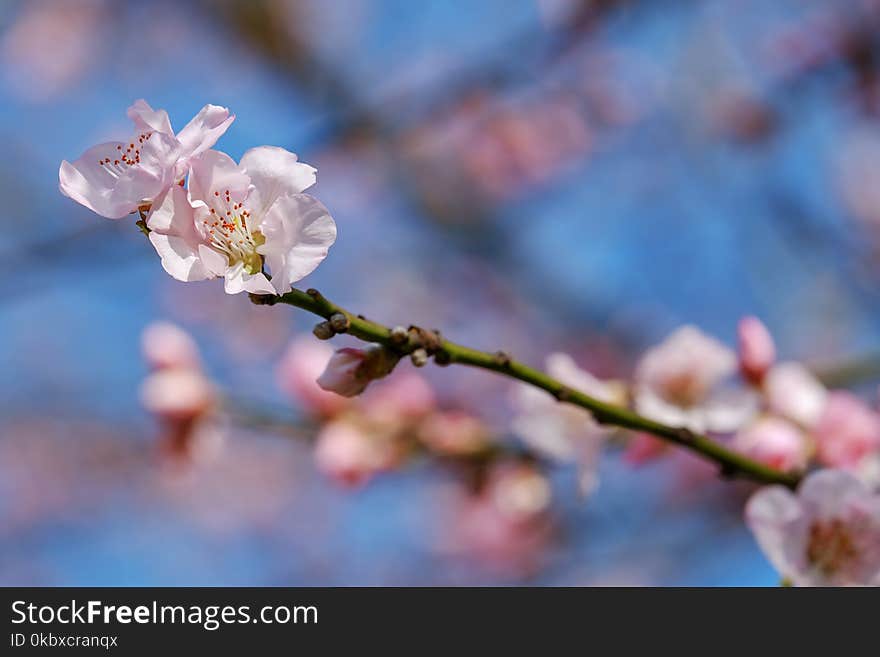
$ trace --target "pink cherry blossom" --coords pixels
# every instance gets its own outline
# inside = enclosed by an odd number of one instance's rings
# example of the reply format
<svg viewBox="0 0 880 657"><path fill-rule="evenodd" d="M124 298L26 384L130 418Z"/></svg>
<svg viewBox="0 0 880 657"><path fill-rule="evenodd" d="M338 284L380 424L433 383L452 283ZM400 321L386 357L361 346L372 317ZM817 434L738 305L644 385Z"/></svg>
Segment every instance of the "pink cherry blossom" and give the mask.
<svg viewBox="0 0 880 657"><path fill-rule="evenodd" d="M333 355L332 347L309 336L301 336L291 342L280 361L276 371L276 376L279 387L296 402L315 414L325 417L334 416L349 406L350 402L340 395L322 389L316 381L324 370Z"/></svg>
<svg viewBox="0 0 880 657"><path fill-rule="evenodd" d="M155 110L142 98L128 108L128 116L134 122L135 133L125 142L106 142L90 148L77 160L72 163L63 160L59 173L60 189L62 193L102 216L113 219L120 218L151 204L184 178L191 159L211 147L235 119L226 108L207 104L176 136L172 128L168 114L163 110Z"/></svg>
<svg viewBox="0 0 880 657"><path fill-rule="evenodd" d="M491 443L491 436L488 428L485 423L478 418L463 411L447 411L433 413L419 425L417 432L419 440L431 450L439 454L451 456L465 456L475 454L485 450Z"/></svg>
<svg viewBox="0 0 880 657"><path fill-rule="evenodd" d="M781 486L765 487L753 495L746 507L746 520L766 556L781 575L796 586L880 585L880 495L873 494L864 483L849 473L838 470L820 470L808 476L796 494Z"/></svg>
<svg viewBox="0 0 880 657"><path fill-rule="evenodd" d="M349 486L358 486L365 483L376 474L393 466L401 456L392 436L367 432L354 423L344 420L337 420L324 425L318 435L314 453L315 462L320 471L338 483Z"/></svg>
<svg viewBox="0 0 880 657"><path fill-rule="evenodd" d="M828 394L826 389L808 369L799 363L785 362L773 366L765 378L763 387L766 401L771 411L796 423L810 431L819 420L824 410Z"/></svg>
<svg viewBox="0 0 880 657"><path fill-rule="evenodd" d="M854 394L844 391L834 391L829 394L822 413L813 431L816 440L818 457L824 465L857 472L865 461L880 451L880 415Z"/></svg>
<svg viewBox="0 0 880 657"><path fill-rule="evenodd" d="M635 408L642 415L668 424L686 427L696 431L733 432L753 417L757 409L757 397L750 392L721 386L736 370L737 356L728 347L691 326L684 326L677 330L663 342L647 351L638 364L635 375Z"/></svg>
<svg viewBox="0 0 880 657"><path fill-rule="evenodd" d="M226 153L209 150L191 160L188 191L175 185L156 201L148 218L150 240L161 257L163 268L177 280L190 281L224 277L226 293L235 294L244 291L261 294L284 294L297 281L313 271L326 256L336 237L336 226L325 207L313 197L300 193L315 183L315 169L297 161L296 155L280 148L264 146L248 150L237 165ZM271 282L264 272L264 264L271 274Z"/></svg>
<svg viewBox="0 0 880 657"><path fill-rule="evenodd" d="M526 575L536 570L552 535L548 512L551 500L551 489L548 481L535 467L525 464L504 463L492 468L482 489L477 494L462 494L455 505L449 533L443 538L450 551L461 553L484 563L487 567L506 575Z"/></svg>
<svg viewBox="0 0 880 657"><path fill-rule="evenodd" d="M345 397L353 397L362 393L371 381L384 377L391 372L397 362L398 358L392 355L380 345L372 345L365 349L347 348L339 349L333 354L324 371L317 380L318 385L324 390L334 392Z"/></svg>
<svg viewBox="0 0 880 657"><path fill-rule="evenodd" d="M156 371L148 376L141 387L141 400L146 409L161 419L177 422L193 420L202 416L214 406L216 396L213 387L203 374L197 370L185 368L173 368Z"/></svg>
<svg viewBox="0 0 880 657"><path fill-rule="evenodd" d="M181 328L169 322L154 322L143 331L141 339L143 355L148 365L155 370L175 368L180 368L197 370L201 367L198 349L192 337Z"/></svg>
<svg viewBox="0 0 880 657"><path fill-rule="evenodd" d="M560 461L573 461L578 463L580 471L579 480L583 493L591 492L598 480L595 472L602 445L609 434L609 429L598 424L589 412L570 404L561 403L546 393L531 386L517 384L512 399L516 413L511 424L511 430L527 444L545 456ZM604 402L621 403L625 394L622 386L614 382L602 381L580 368L569 355L562 353L553 353L546 359L546 369L548 374L570 387Z"/></svg>
<svg viewBox="0 0 880 657"><path fill-rule="evenodd" d="M360 399L360 410L370 421L385 425L400 423L411 423L425 417L435 409L437 402L436 396L432 387L422 375L412 371L403 371L384 379L368 390Z"/></svg>
<svg viewBox="0 0 880 657"><path fill-rule="evenodd" d="M737 432L733 441L734 448L751 458L781 471L800 471L806 468L809 455L809 441L801 429L785 419L773 416L764 416Z"/></svg>
<svg viewBox="0 0 880 657"><path fill-rule="evenodd" d="M770 333L764 324L756 317L749 316L741 319L738 325L738 350L740 371L747 380L755 384L759 384L775 361L776 355L775 344Z"/></svg>

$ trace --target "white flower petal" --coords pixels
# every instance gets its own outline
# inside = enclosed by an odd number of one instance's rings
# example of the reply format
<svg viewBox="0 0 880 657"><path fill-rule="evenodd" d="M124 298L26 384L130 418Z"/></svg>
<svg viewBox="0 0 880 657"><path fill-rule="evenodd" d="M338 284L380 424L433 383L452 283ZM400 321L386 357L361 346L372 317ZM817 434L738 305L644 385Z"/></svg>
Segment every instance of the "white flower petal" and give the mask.
<svg viewBox="0 0 880 657"><path fill-rule="evenodd" d="M206 270L215 276L225 276L228 265L228 261L226 257L220 253L201 243L198 247L199 256Z"/></svg>
<svg viewBox="0 0 880 657"><path fill-rule="evenodd" d="M251 180L241 169L230 156L225 153L214 150L208 150L192 159L190 166L189 193L191 201L201 201L225 215L225 192L229 190L233 198L237 201L244 199L247 195Z"/></svg>
<svg viewBox="0 0 880 657"><path fill-rule="evenodd" d="M610 403L622 403L623 389L615 382L608 382L600 380L589 372L579 367L571 356L560 352L550 354L547 358L545 366L547 373L566 385L598 400Z"/></svg>
<svg viewBox="0 0 880 657"><path fill-rule="evenodd" d="M287 292L291 285L313 271L327 255L329 249L336 239L336 225L326 208L313 197L302 194L279 197L269 210L260 226L260 229L266 241L256 251L264 256L272 276L272 282L279 295Z"/></svg>
<svg viewBox="0 0 880 657"><path fill-rule="evenodd" d="M640 415L668 425L679 427L685 427L699 433L706 431L705 420L701 412L692 412L688 409L669 403L649 388L638 388L635 394L635 409Z"/></svg>
<svg viewBox="0 0 880 657"><path fill-rule="evenodd" d="M738 389L731 389L729 390L721 390L713 394L700 405L699 411L702 416L705 430L720 433L732 433L743 427L757 415L759 408L759 398L752 390Z"/></svg>
<svg viewBox="0 0 880 657"><path fill-rule="evenodd" d="M208 104L204 106L194 118L178 133L177 137L181 144L182 153L188 157L196 156L212 147L225 132L234 120L235 116L230 114L228 108Z"/></svg>
<svg viewBox="0 0 880 657"><path fill-rule="evenodd" d="M851 473L841 470L825 469L816 472L807 477L799 490L799 498L815 517L822 519L832 518L849 508L853 501L871 495L865 483Z"/></svg>
<svg viewBox="0 0 880 657"><path fill-rule="evenodd" d="M243 266L239 264L228 270L225 279L225 292L228 294L237 294L244 291L259 294L274 294L275 290L265 275L261 273L251 274L245 272Z"/></svg>
<svg viewBox="0 0 880 657"><path fill-rule="evenodd" d="M775 412L795 422L808 429L812 429L820 419L824 411L828 393L822 384L801 363L790 362L779 364L771 368L765 378L765 392L769 406Z"/></svg>
<svg viewBox="0 0 880 657"><path fill-rule="evenodd" d="M121 142L107 142L90 148L79 159L72 163L63 160L59 173L59 187L62 193L104 217L116 219L136 211L141 202L150 201L160 194L170 185L172 169L178 153L177 141L171 137L157 133L140 147L140 163L130 166L120 162L120 149L128 146Z"/></svg>
<svg viewBox="0 0 880 657"><path fill-rule="evenodd" d="M786 488L781 486L770 486L757 491L748 501L745 512L746 522L754 534L761 548L771 563L783 576L794 579L806 570L806 554L809 520L798 498Z"/></svg>
<svg viewBox="0 0 880 657"><path fill-rule="evenodd" d="M127 115L134 123L136 128L140 131L156 131L173 137L173 132L169 116L165 110L155 110L143 99L139 99L130 106L127 111Z"/></svg>
<svg viewBox="0 0 880 657"><path fill-rule="evenodd" d="M552 412L541 414L527 414L514 417L511 423L511 430L516 435L526 444L546 457L562 462L573 461L577 454L576 448L565 419L560 415Z"/></svg>
<svg viewBox="0 0 880 657"><path fill-rule="evenodd" d="M249 205L255 217L262 217L280 196L290 196L299 194L316 182L316 170L309 165L299 162L295 154L279 147L263 146L248 150L241 159L241 165L250 177L254 187L249 198Z"/></svg>
<svg viewBox="0 0 880 657"><path fill-rule="evenodd" d="M149 238L160 257L163 269L178 281L190 282L214 277L203 265L200 256L183 238L175 236L162 234L154 231L150 233Z"/></svg>

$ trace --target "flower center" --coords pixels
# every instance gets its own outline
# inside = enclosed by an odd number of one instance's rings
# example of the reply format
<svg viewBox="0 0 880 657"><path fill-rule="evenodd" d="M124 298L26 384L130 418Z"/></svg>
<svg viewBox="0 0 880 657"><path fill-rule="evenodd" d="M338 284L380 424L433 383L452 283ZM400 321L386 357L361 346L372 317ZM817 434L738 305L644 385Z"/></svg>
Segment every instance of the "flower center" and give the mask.
<svg viewBox="0 0 880 657"><path fill-rule="evenodd" d="M216 190L210 204L209 214L202 222L206 238L214 248L227 256L230 266L242 262L246 272L252 275L262 271L263 263L262 256L256 252L257 247L265 242L264 236L258 230L251 230L248 223L251 213L243 207L243 203L232 201L229 189L222 192Z"/></svg>
<svg viewBox="0 0 880 657"><path fill-rule="evenodd" d="M839 518L825 522L819 521L813 523L810 528L807 549L807 556L810 562L825 574L834 574L853 562L859 555L856 543L847 526Z"/></svg>
<svg viewBox="0 0 880 657"><path fill-rule="evenodd" d="M705 395L705 390L702 381L693 372L687 371L682 371L667 377L662 383L664 397L670 402L678 406L686 408L697 405Z"/></svg>
<svg viewBox="0 0 880 657"><path fill-rule="evenodd" d="M116 146L117 153L112 157L106 157L98 161L98 164L104 168L107 172L115 178L117 178L125 172L126 168L134 166L140 163L140 149L152 135L152 132L138 134L126 148L124 144Z"/></svg>

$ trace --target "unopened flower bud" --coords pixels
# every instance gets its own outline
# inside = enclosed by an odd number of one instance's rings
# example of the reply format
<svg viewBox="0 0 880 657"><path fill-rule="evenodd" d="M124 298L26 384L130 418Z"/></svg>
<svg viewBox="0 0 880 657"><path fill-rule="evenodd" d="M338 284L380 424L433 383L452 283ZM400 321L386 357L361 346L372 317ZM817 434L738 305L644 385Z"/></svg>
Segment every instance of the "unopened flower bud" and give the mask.
<svg viewBox="0 0 880 657"><path fill-rule="evenodd" d="M408 331L405 327L401 326L396 326L391 329L390 333L390 337L391 341L395 344L401 344L405 343L408 339Z"/></svg>
<svg viewBox="0 0 880 657"><path fill-rule="evenodd" d="M329 324L336 333L343 333L347 331L350 326L350 320L344 313L336 312L329 319Z"/></svg>
<svg viewBox="0 0 880 657"><path fill-rule="evenodd" d="M306 335L302 335L291 342L279 363L276 373L278 383L282 390L289 395L291 399L313 414L329 418L336 415L348 407L349 401L337 395L323 390L317 385L316 381L333 355L333 349L330 344L316 341Z"/></svg>
<svg viewBox="0 0 880 657"><path fill-rule="evenodd" d="M336 351L331 358L325 370L317 380L318 385L325 390L331 391L346 397L352 397L361 393L371 381L385 377L394 369L400 357L380 345L372 345L365 350L350 348L344 348Z"/></svg>
<svg viewBox="0 0 880 657"><path fill-rule="evenodd" d="M427 351L423 348L419 348L412 352L410 357L412 362L414 366L418 367L422 367L426 365L428 361L428 355Z"/></svg>
<svg viewBox="0 0 880 657"><path fill-rule="evenodd" d="M740 371L747 380L755 384L760 384L775 361L776 356L775 345L772 337L765 325L757 318L749 316L742 319L738 326L738 351Z"/></svg>
<svg viewBox="0 0 880 657"><path fill-rule="evenodd" d="M319 340L329 340L335 335L335 331L329 322L325 321L317 324L313 329L313 333Z"/></svg>

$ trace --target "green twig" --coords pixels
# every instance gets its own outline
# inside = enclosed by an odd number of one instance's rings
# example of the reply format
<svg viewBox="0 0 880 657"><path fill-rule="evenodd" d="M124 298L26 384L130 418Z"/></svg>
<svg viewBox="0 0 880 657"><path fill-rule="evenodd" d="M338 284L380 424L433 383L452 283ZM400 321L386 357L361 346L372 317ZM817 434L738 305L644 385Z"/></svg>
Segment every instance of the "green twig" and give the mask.
<svg viewBox="0 0 880 657"><path fill-rule="evenodd" d="M424 349L438 365L459 364L485 369L523 382L544 390L561 402L579 406L590 412L599 423L646 432L695 452L719 465L723 475L741 477L764 483L780 484L793 488L799 483L801 477L799 473L782 472L764 465L727 448L711 439L682 427L674 427L640 416L627 408L603 402L567 386L546 374L517 361L502 352L490 353L469 348L444 339L436 332L414 327L405 330L389 328L348 311L329 301L316 290L310 289L305 292L295 289L281 296L251 295L251 300L257 305L273 305L281 303L297 307L329 320L336 314L343 314L348 321L345 332L361 340L380 344L402 355L411 354L418 349Z"/></svg>

